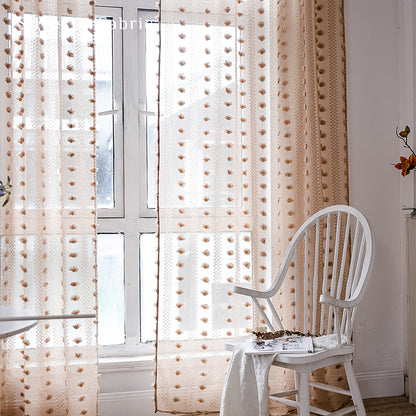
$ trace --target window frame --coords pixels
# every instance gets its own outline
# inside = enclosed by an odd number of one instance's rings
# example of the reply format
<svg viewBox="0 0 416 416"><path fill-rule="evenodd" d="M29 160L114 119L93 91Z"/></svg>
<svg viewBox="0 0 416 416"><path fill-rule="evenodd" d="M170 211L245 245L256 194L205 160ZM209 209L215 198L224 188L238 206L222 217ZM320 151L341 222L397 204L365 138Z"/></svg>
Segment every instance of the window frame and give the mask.
<svg viewBox="0 0 416 416"><path fill-rule="evenodd" d="M124 213L124 160L123 156L124 150L123 124L124 126L123 115L123 87L122 42L122 32L114 29L113 37L113 106L104 112L108 114L97 113L97 117L112 115L113 119L113 145L114 153L113 157L114 169L114 195L114 208L98 208L97 213L99 218L106 217L112 218L115 217L123 217ZM117 7L106 7L98 6L96 9L96 16L107 16L116 19L122 17L122 9Z"/></svg>
<svg viewBox="0 0 416 416"><path fill-rule="evenodd" d="M147 108L146 79L146 61L142 59L142 65L139 65L140 70L138 76L138 102L139 107L138 111L139 123L139 137L147 137L147 117L149 116L157 115L157 113L152 112ZM141 217L150 218L156 217L156 210L148 207L147 203L148 187L148 162L147 157L148 151L147 140L139 140L140 150L140 154L144 155L144 162L140 166L139 186L143 196L140 201L139 210ZM138 56L145 56L146 52L146 48L145 25L142 21L151 20L158 20L158 10L138 9L137 11L138 29Z"/></svg>
<svg viewBox="0 0 416 416"><path fill-rule="evenodd" d="M139 112L145 110L140 104L143 94L140 89L145 88L145 78L142 74L139 80L138 73L142 73L146 68L144 59L139 59L140 53L144 53L143 45L139 46L139 39L142 34L140 27L140 18L145 15L158 15L156 2L147 0L98 0L96 8L96 16L111 13L127 23L127 28L123 30L119 27L119 22L115 22L115 36L121 36L121 46L113 57L116 62L113 71L121 70L122 99L120 105L121 113L114 115L116 122L120 124L122 134L114 137L115 161L115 171L117 191L121 190L121 197L117 192L115 196L122 199L121 212L116 209L98 210L98 234L120 233L124 235L125 271L124 281L125 297L124 307L125 321L125 344L99 345L99 358L107 357L149 355L154 353L153 343L142 343L140 337L141 332L140 321L141 278L140 273L140 238L142 234L157 232L156 210L147 208L147 160L146 115ZM115 110L119 98L115 94ZM117 159L121 154L121 163ZM119 127L115 125L115 130Z"/></svg>

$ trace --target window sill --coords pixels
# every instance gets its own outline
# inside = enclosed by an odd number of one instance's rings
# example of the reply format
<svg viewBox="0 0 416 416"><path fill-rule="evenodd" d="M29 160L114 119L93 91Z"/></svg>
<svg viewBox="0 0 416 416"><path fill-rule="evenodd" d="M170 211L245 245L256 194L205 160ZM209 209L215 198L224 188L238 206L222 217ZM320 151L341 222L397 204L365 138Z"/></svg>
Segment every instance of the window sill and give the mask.
<svg viewBox="0 0 416 416"><path fill-rule="evenodd" d="M140 355L136 356L112 357L103 357L99 358L98 370L100 374L106 373L121 372L153 371L155 366L154 359L154 355Z"/></svg>
<svg viewBox="0 0 416 416"><path fill-rule="evenodd" d="M155 353L155 346L154 342L143 343L133 340L125 344L115 345L109 345L99 346L98 353L99 360L102 358L127 359L130 357L134 357L149 356L153 357Z"/></svg>
<svg viewBox="0 0 416 416"><path fill-rule="evenodd" d="M98 360L98 368L100 373L111 372L138 371L154 370L154 365L155 347L153 342L149 343L145 343L104 346L99 347Z"/></svg>

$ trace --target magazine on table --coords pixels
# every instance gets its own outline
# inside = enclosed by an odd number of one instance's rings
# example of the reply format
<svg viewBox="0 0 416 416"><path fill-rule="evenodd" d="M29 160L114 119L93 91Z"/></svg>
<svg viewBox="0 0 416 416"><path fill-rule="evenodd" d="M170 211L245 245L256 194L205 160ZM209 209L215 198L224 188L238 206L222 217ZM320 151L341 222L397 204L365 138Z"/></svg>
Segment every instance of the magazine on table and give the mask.
<svg viewBox="0 0 416 416"><path fill-rule="evenodd" d="M286 336L269 340L247 340L246 353L251 354L260 354L295 353L299 354L306 353L313 353L313 341L311 336Z"/></svg>

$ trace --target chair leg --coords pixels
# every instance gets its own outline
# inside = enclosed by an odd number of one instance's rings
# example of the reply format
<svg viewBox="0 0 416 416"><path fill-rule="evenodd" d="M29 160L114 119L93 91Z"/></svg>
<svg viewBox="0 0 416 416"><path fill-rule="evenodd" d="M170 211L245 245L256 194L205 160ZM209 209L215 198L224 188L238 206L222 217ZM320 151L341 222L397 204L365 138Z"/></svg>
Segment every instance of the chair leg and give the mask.
<svg viewBox="0 0 416 416"><path fill-rule="evenodd" d="M356 412L357 416L366 416L366 413L361 395L352 364L353 363L349 360L344 362L344 366L349 386L354 404L357 408Z"/></svg>
<svg viewBox="0 0 416 416"><path fill-rule="evenodd" d="M309 373L301 373L298 375L299 379L299 391L298 398L299 396L299 401L298 416L310 416L310 406L309 383Z"/></svg>
<svg viewBox="0 0 416 416"><path fill-rule="evenodd" d="M297 392L295 396L296 400L296 402L299 402L299 397L300 381L299 374L295 369L294 372L294 376L295 390L297 390Z"/></svg>

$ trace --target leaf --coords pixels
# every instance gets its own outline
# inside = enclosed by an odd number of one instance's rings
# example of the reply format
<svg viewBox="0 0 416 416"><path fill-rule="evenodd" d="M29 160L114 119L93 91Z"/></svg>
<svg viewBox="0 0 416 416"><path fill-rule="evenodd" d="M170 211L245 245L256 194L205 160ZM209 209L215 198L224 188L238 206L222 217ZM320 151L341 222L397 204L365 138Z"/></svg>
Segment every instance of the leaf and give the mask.
<svg viewBox="0 0 416 416"><path fill-rule="evenodd" d="M410 132L410 127L408 126L405 127L405 131L408 135Z"/></svg>

